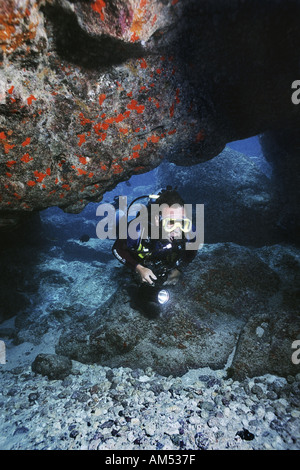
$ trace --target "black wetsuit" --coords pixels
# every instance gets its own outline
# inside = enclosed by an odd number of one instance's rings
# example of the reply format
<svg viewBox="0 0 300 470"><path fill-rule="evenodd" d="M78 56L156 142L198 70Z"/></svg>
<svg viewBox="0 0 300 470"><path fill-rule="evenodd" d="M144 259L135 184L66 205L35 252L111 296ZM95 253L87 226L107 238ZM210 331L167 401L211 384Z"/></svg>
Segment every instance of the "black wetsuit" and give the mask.
<svg viewBox="0 0 300 470"><path fill-rule="evenodd" d="M187 250L186 245L190 240L184 236L184 238L172 242L168 240L153 240L149 237L144 239L139 233L139 237L136 241L129 237L125 240L117 239L114 244L112 250L115 257L122 263L127 266L135 273L137 264L139 264L152 270L157 278L152 286L146 282L142 282L133 297L133 306L148 316L152 317L160 314L162 307L158 302L158 294L169 274L175 268L180 271L196 257L197 250Z"/></svg>
<svg viewBox="0 0 300 470"><path fill-rule="evenodd" d="M149 237L144 239L140 236L137 240L133 240L129 237L125 240L117 239L113 246L112 250L115 257L122 263L135 271L138 264L140 264L153 270L154 274L158 277L167 276L168 272L175 268L179 270L183 268L193 260L198 250L186 250L186 244L190 241L185 238L179 240L175 240L172 242L168 240L153 240Z"/></svg>

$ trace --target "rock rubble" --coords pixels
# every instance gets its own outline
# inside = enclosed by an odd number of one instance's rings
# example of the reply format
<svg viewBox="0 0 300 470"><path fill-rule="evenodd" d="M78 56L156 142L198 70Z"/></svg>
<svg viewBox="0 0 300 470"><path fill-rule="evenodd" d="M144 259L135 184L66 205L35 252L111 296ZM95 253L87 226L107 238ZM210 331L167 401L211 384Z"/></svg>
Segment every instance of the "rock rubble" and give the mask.
<svg viewBox="0 0 300 470"><path fill-rule="evenodd" d="M207 369L192 370L180 378L171 376L165 378L151 370L120 368L113 369L96 365L84 365L73 361L72 374L62 380L51 380L34 372L28 367L22 370L0 371L2 388L0 403L0 419L1 427L0 448L8 450L76 450L215 450L220 449L295 450L300 448L300 374L283 378L269 374L241 381L226 378L225 370L214 371Z"/></svg>

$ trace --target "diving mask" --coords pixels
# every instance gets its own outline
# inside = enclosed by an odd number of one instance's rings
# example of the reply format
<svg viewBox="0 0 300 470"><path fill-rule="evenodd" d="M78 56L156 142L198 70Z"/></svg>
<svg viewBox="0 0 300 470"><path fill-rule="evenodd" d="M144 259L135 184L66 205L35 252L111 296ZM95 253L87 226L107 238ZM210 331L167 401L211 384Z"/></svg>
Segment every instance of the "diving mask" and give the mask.
<svg viewBox="0 0 300 470"><path fill-rule="evenodd" d="M166 217L160 220L162 220L162 226L164 230L169 233L173 231L177 228L178 228L185 233L189 232L190 231L192 227L192 223L190 219L186 218L175 219L171 217Z"/></svg>

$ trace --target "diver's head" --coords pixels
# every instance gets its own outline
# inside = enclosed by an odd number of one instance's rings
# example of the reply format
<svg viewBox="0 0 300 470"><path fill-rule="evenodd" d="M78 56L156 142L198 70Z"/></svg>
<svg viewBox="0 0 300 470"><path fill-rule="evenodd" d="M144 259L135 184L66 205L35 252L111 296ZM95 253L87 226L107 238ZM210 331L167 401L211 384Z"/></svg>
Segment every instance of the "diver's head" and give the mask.
<svg viewBox="0 0 300 470"><path fill-rule="evenodd" d="M161 210L160 214L155 216L155 222L156 226L160 226L162 230L162 237L172 242L174 240L183 238L183 233L186 233L191 230L191 221L187 218L183 200L177 192L173 190L169 190L163 192L156 202L160 206Z"/></svg>

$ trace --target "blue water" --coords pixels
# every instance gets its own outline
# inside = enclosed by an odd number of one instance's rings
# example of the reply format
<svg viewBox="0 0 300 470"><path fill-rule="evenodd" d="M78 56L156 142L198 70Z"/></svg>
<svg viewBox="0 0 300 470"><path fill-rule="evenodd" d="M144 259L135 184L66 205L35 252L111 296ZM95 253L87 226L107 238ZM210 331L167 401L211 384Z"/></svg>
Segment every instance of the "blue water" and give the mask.
<svg viewBox="0 0 300 470"><path fill-rule="evenodd" d="M250 157L259 158L264 158L258 136L257 136L246 139L233 142L230 142L227 146Z"/></svg>

